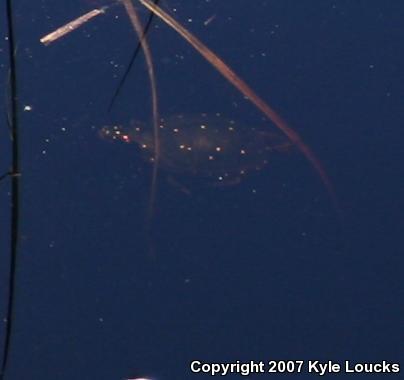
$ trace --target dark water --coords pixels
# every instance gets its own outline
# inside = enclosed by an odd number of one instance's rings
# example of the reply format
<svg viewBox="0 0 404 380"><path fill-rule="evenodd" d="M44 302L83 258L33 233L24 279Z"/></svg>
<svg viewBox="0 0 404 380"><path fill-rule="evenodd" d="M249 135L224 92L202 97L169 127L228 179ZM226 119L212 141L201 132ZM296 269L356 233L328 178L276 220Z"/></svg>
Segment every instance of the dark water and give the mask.
<svg viewBox="0 0 404 380"><path fill-rule="evenodd" d="M103 127L116 125L131 126L131 120L139 120L146 129L151 126L150 93L143 59L138 59L111 113L107 112L108 104L137 41L123 9L118 6L47 48L38 43L43 35L100 4L75 0L65 4L47 1L15 1L17 27L22 176L21 242L18 269L16 316L8 379L119 379L144 376L160 379L209 378L190 374L189 361L223 362L278 359L367 362L397 362L403 359L403 302L402 195L404 62L402 51L404 5L375 1L252 2L208 1L166 1L172 14L214 50L287 120L319 157L333 181L345 217L340 221L318 176L296 148L270 152L260 170L249 170L262 163L260 150L277 147L282 135L175 33L156 20L149 36L156 67L161 116L219 114L238 125L236 140L222 132L208 136L207 143L227 141L231 152L219 170L204 159L191 164L179 157L175 149L166 155L176 163L160 168L155 212L150 234L146 225L152 167L137 144L110 143L99 136ZM5 278L8 247L8 184L1 184L1 278ZM248 164L248 175L238 178L243 165L238 154L249 140L254 159ZM0 150L9 153L8 129L3 121L0 131ZM4 87L7 82L6 45L2 37L1 80ZM232 177L227 186L217 186L223 166ZM301 373L281 376L285 378L312 378L305 367ZM196 132L187 129L187 145L195 142ZM9 159L2 154L0 164L3 172L8 169ZM174 146L172 137L162 137L167 150ZM279 378L275 375L259 374L248 378ZM136 5L144 19L148 16L140 4ZM149 257L151 243L156 255Z"/></svg>

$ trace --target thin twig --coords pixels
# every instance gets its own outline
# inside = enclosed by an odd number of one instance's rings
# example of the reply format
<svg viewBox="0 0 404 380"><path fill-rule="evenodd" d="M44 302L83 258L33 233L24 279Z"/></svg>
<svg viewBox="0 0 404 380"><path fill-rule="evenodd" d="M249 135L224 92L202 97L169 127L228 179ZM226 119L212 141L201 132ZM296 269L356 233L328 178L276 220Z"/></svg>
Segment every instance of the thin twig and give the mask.
<svg viewBox="0 0 404 380"><path fill-rule="evenodd" d="M151 51L146 38L143 34L143 28L137 13L130 0L122 0L133 27L137 34L143 50L145 57L151 90L153 127L154 151L153 168L148 215L148 230L150 230L153 219L156 194L157 190L157 182L160 154L159 123L158 100L156 79L154 69Z"/></svg>
<svg viewBox="0 0 404 380"><path fill-rule="evenodd" d="M7 368L10 350L11 338L13 329L14 315L15 293L17 260L19 229L19 204L20 182L19 147L18 120L18 106L17 85L15 43L12 0L7 0L6 7L8 26L8 36L10 75L10 80L9 84L10 90L10 101L9 120L11 132L12 154L12 166L9 174L11 179L11 221L10 254L9 279L8 288L7 311L5 320L6 324L6 329L1 367L0 370L0 379L3 379Z"/></svg>
<svg viewBox="0 0 404 380"><path fill-rule="evenodd" d="M86 23L90 20L99 15L104 14L108 7L106 5L105 7L94 9L75 19L64 25L60 27L54 31L46 35L40 39L40 42L47 46L52 43L56 41L62 37L77 29Z"/></svg>
<svg viewBox="0 0 404 380"><path fill-rule="evenodd" d="M155 16L153 12L150 12L147 22L143 30L136 47L126 68L125 72L120 81L111 99L110 103L108 107L108 111L110 111L115 103L116 100L119 95L128 76L137 57L140 52L142 47L142 43L146 36L152 23L154 16ZM157 6L159 0L154 0L154 2Z"/></svg>

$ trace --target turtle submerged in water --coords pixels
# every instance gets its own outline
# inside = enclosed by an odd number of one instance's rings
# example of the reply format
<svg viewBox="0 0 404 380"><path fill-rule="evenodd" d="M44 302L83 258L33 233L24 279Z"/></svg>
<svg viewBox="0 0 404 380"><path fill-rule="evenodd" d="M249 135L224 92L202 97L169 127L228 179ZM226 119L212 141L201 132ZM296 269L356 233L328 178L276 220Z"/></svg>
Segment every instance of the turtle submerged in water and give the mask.
<svg viewBox="0 0 404 380"><path fill-rule="evenodd" d="M292 145L287 138L277 133L252 127L242 126L233 120L225 118L220 114L180 115L165 118L161 118L159 126L160 151L159 168L180 183L187 180L211 186L223 186L237 184L249 173L261 170L271 161L271 155L288 151ZM154 141L152 128L146 128L139 123L133 121L129 127L115 126L102 128L100 132L101 137L108 140L137 144L141 150L143 159L148 162L154 162Z"/></svg>

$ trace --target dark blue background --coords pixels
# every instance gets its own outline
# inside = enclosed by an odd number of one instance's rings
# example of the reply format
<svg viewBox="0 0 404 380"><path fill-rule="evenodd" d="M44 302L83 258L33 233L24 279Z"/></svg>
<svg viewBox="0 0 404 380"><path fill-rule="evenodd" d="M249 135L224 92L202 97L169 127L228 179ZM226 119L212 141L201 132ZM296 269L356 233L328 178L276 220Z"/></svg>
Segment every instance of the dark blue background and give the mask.
<svg viewBox="0 0 404 380"><path fill-rule="evenodd" d="M189 361L195 359L210 361L302 359L398 362L403 359L403 212L404 28L404 6L398 2L372 1L166 1L173 14L236 70L267 102L281 113L320 157L334 183L345 218L340 222L318 176L298 152L286 154L271 166L237 186L217 189L191 189L191 196L178 191L161 172L152 240L157 257L150 259L145 229L151 169L143 162L135 145L111 144L99 138L97 132L102 126L138 120L150 122L150 95L144 63L139 58L111 114L106 109L137 41L123 8L118 6L47 48L41 45L38 38L100 4L75 0L63 2L19 0L15 2L20 119L22 176L21 244L19 253L15 327L8 379L118 379L145 374L157 379L190 379ZM157 19L149 36L155 60L162 115L220 112L236 119L246 127L270 124L177 35ZM9 222L7 181L1 184L1 306L4 311ZM4 28L0 58L2 88L7 84L7 61ZM7 128L3 121L0 133L0 151L10 153ZM9 155L1 154L2 173L9 168ZM283 378L311 378L307 374L283 376ZM140 4L135 4L145 19L147 14ZM32 112L22 112L24 105L32 105ZM215 14L214 20L205 27L204 21Z"/></svg>

